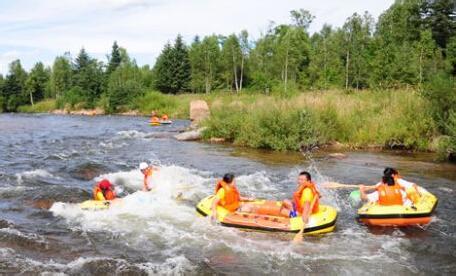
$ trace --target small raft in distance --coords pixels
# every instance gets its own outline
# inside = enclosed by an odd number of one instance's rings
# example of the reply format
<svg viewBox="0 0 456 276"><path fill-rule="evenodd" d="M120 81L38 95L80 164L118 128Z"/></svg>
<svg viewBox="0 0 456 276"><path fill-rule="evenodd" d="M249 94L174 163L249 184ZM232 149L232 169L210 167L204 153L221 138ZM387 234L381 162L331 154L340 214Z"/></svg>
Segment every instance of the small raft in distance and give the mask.
<svg viewBox="0 0 456 276"><path fill-rule="evenodd" d="M149 125L152 126L168 125L169 125L173 123L174 122L170 120L166 120L166 121L153 122L149 122Z"/></svg>
<svg viewBox="0 0 456 276"><path fill-rule="evenodd" d="M220 206L217 207L217 219L223 226L267 232L279 232L298 233L302 226L302 219L300 216L292 218L281 216L277 213L280 209L281 202L257 199L248 203L258 204L257 213L250 213L236 212L232 213ZM335 225L337 218L337 212L335 208L327 205L320 204L319 212L311 215L308 223L304 230L304 234L319 234L331 232L335 229ZM214 194L201 200L196 207L197 212L203 216L208 216L212 213L211 208L214 198Z"/></svg>

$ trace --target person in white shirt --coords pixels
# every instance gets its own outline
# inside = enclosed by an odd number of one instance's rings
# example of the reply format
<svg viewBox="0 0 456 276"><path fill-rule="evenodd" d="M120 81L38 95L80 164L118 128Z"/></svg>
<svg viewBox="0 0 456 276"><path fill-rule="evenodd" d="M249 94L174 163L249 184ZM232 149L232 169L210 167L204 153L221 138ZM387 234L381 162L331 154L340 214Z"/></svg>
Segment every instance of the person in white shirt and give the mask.
<svg viewBox="0 0 456 276"><path fill-rule="evenodd" d="M384 175L388 175L392 176L394 180L397 184L403 188L402 194L403 200L405 205L409 206L416 202L422 194L422 193L426 191L425 189L420 187L416 184L405 180L401 177L396 169L390 167L386 167L384 171ZM377 191L370 193L365 195L363 199L369 202L378 202L379 197ZM365 192L377 189L382 183L380 182L375 185L371 186L367 186L361 185L360 188Z"/></svg>

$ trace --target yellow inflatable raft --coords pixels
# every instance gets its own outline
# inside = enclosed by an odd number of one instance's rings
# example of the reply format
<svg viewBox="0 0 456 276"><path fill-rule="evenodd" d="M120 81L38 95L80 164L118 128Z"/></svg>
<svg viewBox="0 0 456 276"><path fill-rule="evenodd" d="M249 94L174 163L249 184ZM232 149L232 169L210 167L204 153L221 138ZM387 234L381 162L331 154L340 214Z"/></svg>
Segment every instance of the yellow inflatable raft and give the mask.
<svg viewBox="0 0 456 276"><path fill-rule="evenodd" d="M120 203L122 201L119 199L115 199L110 201L106 200L101 201L93 200L87 200L79 204L79 207L84 210L89 210L93 211L106 210L110 208L110 206Z"/></svg>
<svg viewBox="0 0 456 276"><path fill-rule="evenodd" d="M224 226L261 231L282 232L297 233L301 228L303 223L301 217L292 218L280 216L278 213L282 202L257 199L249 202L255 205L255 213L248 213L238 212L230 213L224 207L217 206L217 220ZM337 218L337 212L335 208L325 205L320 205L319 212L311 215L308 223L304 230L305 234L319 234L331 232L335 229L335 225ZM196 207L197 212L203 216L207 216L211 215L211 208L214 196L212 195L201 200Z"/></svg>
<svg viewBox="0 0 456 276"><path fill-rule="evenodd" d="M398 226L421 225L428 224L431 220L431 216L437 205L438 200L434 195L426 191L423 191L422 195L414 205L410 206L396 205L386 206L375 203L368 203L362 206L358 211L358 220L368 225L387 226Z"/></svg>

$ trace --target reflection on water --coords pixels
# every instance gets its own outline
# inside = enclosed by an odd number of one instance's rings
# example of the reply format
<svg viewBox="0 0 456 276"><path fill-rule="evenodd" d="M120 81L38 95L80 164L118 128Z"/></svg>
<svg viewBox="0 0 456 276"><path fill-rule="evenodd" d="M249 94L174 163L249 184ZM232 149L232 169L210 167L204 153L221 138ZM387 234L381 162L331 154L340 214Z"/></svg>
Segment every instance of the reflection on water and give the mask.
<svg viewBox="0 0 456 276"><path fill-rule="evenodd" d="M177 142L171 136L189 124L183 120L166 127L148 127L146 118L113 116L93 117L39 115L1 115L0 117L0 273L23 273L112 274L276 274L291 275L307 273L326 274L399 274L424 273L449 274L456 271L454 251L456 247L456 228L453 198L456 180L456 166L449 164L432 162L433 156L428 154L402 154L371 152L345 152L346 157L341 159L329 158L326 152L315 152L305 157L299 153L277 153L218 145ZM282 199L290 196L294 189L296 176L303 169L309 170L317 183L332 180L348 183L377 183L385 166L397 167L406 178L422 185L438 196L440 200L433 222L426 227L392 228L368 228L356 223L354 210L347 201L350 190L322 189L322 202L335 206L339 212L336 232L324 236L304 238L303 244L297 246L290 244L290 235L247 232L212 224L209 220L197 216L194 207L200 199L213 192L215 179L227 171L236 172L240 192L246 195L265 198ZM77 203L90 198L91 186L100 177L109 177L124 200L106 211L92 212L79 209ZM140 192L142 177L135 166L145 160L160 165L162 169L154 175L155 191L150 193Z"/></svg>

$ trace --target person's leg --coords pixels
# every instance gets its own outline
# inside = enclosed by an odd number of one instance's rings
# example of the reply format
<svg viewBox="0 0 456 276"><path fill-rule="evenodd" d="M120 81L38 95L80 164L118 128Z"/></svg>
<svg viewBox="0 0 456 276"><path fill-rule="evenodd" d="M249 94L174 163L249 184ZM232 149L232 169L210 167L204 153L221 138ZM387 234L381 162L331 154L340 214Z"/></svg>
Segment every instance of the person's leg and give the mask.
<svg viewBox="0 0 456 276"><path fill-rule="evenodd" d="M291 201L287 199L282 201L282 205L280 209L280 214L285 217L289 217L290 213L293 209L293 205Z"/></svg>
<svg viewBox="0 0 456 276"><path fill-rule="evenodd" d="M239 212L250 213L254 213L256 209L254 204L250 203L241 203L240 207L238 209Z"/></svg>

